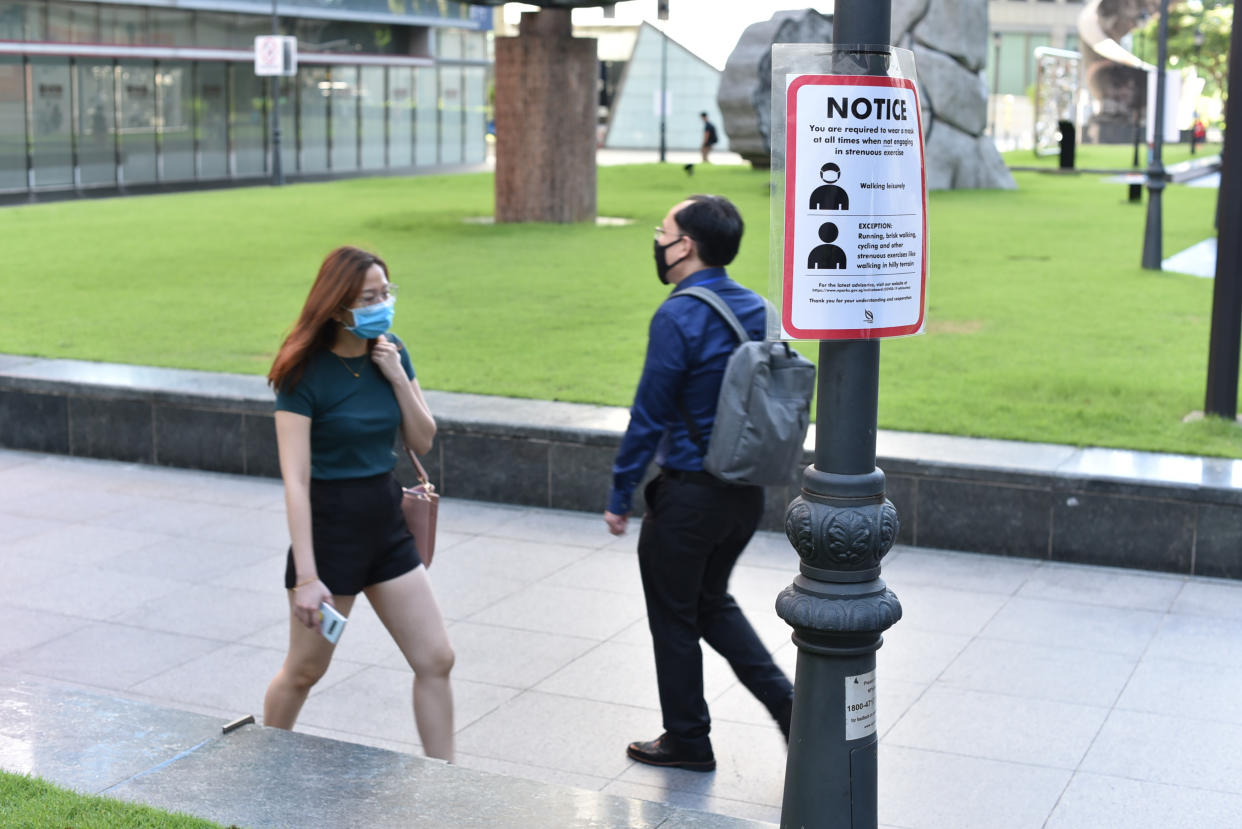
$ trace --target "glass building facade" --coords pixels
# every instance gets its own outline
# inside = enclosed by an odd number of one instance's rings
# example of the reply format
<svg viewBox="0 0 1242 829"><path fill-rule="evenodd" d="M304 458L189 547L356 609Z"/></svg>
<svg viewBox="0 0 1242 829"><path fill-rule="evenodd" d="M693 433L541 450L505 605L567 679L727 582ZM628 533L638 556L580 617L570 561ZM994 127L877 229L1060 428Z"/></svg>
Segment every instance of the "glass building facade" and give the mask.
<svg viewBox="0 0 1242 829"><path fill-rule="evenodd" d="M301 0L279 3L281 33L298 37L298 74L279 78L275 97L271 79L254 75L253 38L271 32L271 3L246 0L177 0L176 7L45 0L0 0L0 194L256 181L272 175L272 106L279 106L282 169L287 177L323 177L484 162L490 11L447 0Z"/></svg>

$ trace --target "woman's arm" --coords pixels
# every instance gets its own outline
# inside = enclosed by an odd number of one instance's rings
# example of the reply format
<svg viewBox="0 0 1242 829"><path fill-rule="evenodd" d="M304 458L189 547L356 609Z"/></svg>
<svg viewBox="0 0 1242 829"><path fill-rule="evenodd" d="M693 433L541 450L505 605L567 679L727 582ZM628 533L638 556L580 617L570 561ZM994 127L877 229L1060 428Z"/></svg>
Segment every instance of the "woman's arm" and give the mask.
<svg viewBox="0 0 1242 829"><path fill-rule="evenodd" d="M401 434L406 445L418 455L426 454L431 448L436 432L436 424L416 379L408 378L402 365L397 346L387 338L379 338L372 351L372 358L391 384L401 412Z"/></svg>
<svg viewBox="0 0 1242 829"><path fill-rule="evenodd" d="M286 510L295 570L294 613L302 623L311 628L318 624L318 607L323 600L332 605L331 592L319 581L314 556L310 499L310 438L311 418L288 411L276 411L275 422L280 467L285 491Z"/></svg>

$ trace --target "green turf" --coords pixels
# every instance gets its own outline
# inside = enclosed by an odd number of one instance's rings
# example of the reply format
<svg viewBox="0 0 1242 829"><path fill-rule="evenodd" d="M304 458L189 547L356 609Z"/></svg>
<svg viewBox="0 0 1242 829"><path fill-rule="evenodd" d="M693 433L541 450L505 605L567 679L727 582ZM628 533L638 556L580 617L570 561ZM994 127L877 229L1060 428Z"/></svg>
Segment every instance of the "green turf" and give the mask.
<svg viewBox="0 0 1242 829"><path fill-rule="evenodd" d="M488 225L464 221L492 213L492 177L488 174L371 179L28 206L0 210L0 238L5 239L6 277L0 281L0 352L262 374L294 319L323 254L342 242L374 248L390 261L393 280L403 286L394 330L409 343L422 384L433 389L628 405L640 369L650 314L667 291L653 275L650 231L670 205L691 191L721 192L737 202L750 225L732 275L760 290L767 286L768 175L738 167L699 165L691 179L675 164L600 168L599 214L634 219L632 226ZM1126 203L1124 186L1095 177L1018 173L1019 190L931 193L928 334L882 345L881 427L1037 441L1242 456L1240 432L1215 422L1182 424L1182 416L1202 406L1212 285L1209 280L1139 268L1145 207ZM1164 251L1169 254L1211 236L1215 190L1176 186L1166 190Z"/></svg>
<svg viewBox="0 0 1242 829"><path fill-rule="evenodd" d="M1130 170L1134 159L1134 149L1132 144L1115 144L1109 145L1081 144L1076 147L1075 166L1080 169ZM1219 154L1222 149L1220 143L1201 143L1197 145L1196 154L1191 155L1189 143L1176 144L1164 144L1161 152L1162 162L1165 166L1193 159L1198 159ZM1038 156L1031 150L1015 150L1002 153L1005 164L1012 166L1030 166L1056 168L1059 164L1059 153ZM1145 168L1147 163L1147 149L1145 145L1139 145L1139 166Z"/></svg>
<svg viewBox="0 0 1242 829"><path fill-rule="evenodd" d="M221 824L102 797L82 795L53 785L41 779L0 771L0 826L42 829L220 829Z"/></svg>

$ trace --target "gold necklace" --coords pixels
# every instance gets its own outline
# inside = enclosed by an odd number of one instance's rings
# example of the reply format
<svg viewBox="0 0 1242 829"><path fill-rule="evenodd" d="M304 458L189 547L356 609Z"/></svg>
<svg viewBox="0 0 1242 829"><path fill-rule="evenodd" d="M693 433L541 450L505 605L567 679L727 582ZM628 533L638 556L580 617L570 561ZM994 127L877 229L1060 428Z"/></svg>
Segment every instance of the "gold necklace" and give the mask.
<svg viewBox="0 0 1242 829"><path fill-rule="evenodd" d="M360 365L359 371L355 371L346 361L343 357L335 352L332 352L342 364L352 375L356 379L360 377L360 372L362 367L365 367L365 362Z"/></svg>

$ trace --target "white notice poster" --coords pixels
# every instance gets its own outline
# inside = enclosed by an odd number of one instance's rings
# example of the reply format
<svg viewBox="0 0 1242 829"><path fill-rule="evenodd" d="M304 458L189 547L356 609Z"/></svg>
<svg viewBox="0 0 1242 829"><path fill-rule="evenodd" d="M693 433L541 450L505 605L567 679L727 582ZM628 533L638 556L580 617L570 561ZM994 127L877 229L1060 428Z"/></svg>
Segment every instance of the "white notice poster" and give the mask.
<svg viewBox="0 0 1242 829"><path fill-rule="evenodd" d="M787 339L833 340L893 337L920 333L924 325L927 268L925 187L919 105L915 82L897 77L807 74L789 77L786 104L785 210L782 327Z"/></svg>
<svg viewBox="0 0 1242 829"><path fill-rule="evenodd" d="M860 739L874 734L876 730L875 671L873 670L865 674L845 677L845 740Z"/></svg>

